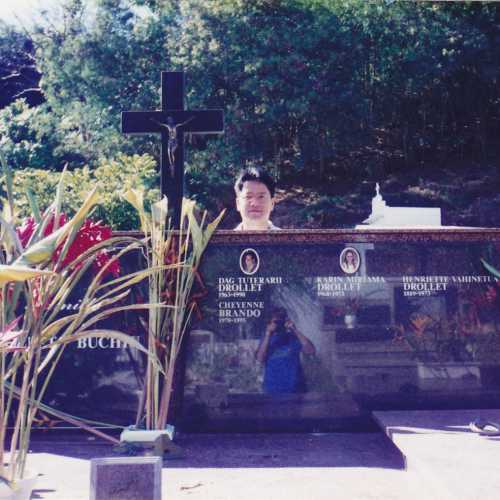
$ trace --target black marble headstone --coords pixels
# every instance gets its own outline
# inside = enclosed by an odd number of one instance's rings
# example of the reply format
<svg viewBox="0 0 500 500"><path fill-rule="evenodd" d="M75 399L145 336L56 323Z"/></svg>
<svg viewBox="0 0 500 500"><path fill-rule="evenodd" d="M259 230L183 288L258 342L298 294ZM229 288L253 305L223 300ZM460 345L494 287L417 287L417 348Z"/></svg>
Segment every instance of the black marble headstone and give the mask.
<svg viewBox="0 0 500 500"><path fill-rule="evenodd" d="M356 419L374 408L437 407L489 404L500 388L500 288L496 279L482 266L481 258L498 265L499 259L495 252L500 231L463 230L452 233L444 231L373 232L369 234L349 231L295 232L282 231L263 234L219 233L206 252L201 272L210 296L204 301L204 317L191 332L187 352L184 392L183 422L190 429L250 428L256 430L336 428L356 425ZM315 355L309 355L304 348L299 357L289 352L302 349L300 336L282 334L267 351L264 363L258 361L257 351L262 344L275 308L282 308L301 334L315 346ZM251 269L245 266L245 254L254 254ZM288 384L289 377L303 377L302 383Z"/></svg>

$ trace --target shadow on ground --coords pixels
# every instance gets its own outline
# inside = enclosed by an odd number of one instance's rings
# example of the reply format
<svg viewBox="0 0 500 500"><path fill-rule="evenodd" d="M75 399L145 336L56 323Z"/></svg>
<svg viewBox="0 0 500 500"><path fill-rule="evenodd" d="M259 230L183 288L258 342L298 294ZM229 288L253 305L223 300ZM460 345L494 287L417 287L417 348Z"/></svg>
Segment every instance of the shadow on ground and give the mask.
<svg viewBox="0 0 500 500"><path fill-rule="evenodd" d="M185 453L182 457L164 460L164 466L170 468L237 468L316 467L358 467L400 469L404 469L404 458L396 447L381 433L365 433L297 434L192 434L180 436L175 440ZM113 449L113 445L83 434L76 435L60 431L52 433L44 433L33 436L31 449L35 453L49 453L76 458L87 459L100 457L119 456Z"/></svg>

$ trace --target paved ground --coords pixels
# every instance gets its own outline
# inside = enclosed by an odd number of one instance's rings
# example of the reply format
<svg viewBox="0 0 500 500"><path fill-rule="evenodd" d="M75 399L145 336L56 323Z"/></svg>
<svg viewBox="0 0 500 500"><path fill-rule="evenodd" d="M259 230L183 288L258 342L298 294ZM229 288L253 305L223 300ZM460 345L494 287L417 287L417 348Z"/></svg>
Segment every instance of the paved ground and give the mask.
<svg viewBox="0 0 500 500"><path fill-rule="evenodd" d="M500 476L497 471L500 460L500 438L484 437L471 432L467 424L479 417L487 420L500 421L500 410L458 410L426 412L376 412L375 416L384 431L368 433L298 434L261 434L191 435L179 436L177 441L184 451L184 457L165 461L162 473L162 500L344 500L448 500L497 500L500 496ZM40 474L32 499L63 500L89 499L90 473L90 458L114 456L112 446L87 435L60 431L56 434L45 433L33 436L29 465Z"/></svg>
<svg viewBox="0 0 500 500"><path fill-rule="evenodd" d="M165 461L162 477L163 500L252 500L259 499L314 500L415 499L431 498L418 475L405 469L402 455L382 433L366 433L352 434L336 433L321 435L276 434L272 435L190 435L179 438L179 443L185 450L185 458ZM90 469L89 457L113 456L110 446L85 437L58 436L56 441L53 437L43 435L34 437L30 465L41 474L31 499L64 500L89 499Z"/></svg>

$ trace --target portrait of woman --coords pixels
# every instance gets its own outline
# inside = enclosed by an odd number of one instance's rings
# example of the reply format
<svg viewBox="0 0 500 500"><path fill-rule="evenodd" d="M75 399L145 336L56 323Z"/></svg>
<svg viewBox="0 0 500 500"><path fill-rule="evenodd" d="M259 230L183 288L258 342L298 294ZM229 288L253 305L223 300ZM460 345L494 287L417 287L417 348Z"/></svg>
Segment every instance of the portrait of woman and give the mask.
<svg viewBox="0 0 500 500"><path fill-rule="evenodd" d="M343 271L348 274L353 274L357 272L360 266L361 261L359 253L355 248L350 247L346 247L340 254L340 266Z"/></svg>
<svg viewBox="0 0 500 500"><path fill-rule="evenodd" d="M258 269L260 265L260 261L258 253L254 249L246 249L241 253L240 258L240 267L243 273L247 275L253 275Z"/></svg>

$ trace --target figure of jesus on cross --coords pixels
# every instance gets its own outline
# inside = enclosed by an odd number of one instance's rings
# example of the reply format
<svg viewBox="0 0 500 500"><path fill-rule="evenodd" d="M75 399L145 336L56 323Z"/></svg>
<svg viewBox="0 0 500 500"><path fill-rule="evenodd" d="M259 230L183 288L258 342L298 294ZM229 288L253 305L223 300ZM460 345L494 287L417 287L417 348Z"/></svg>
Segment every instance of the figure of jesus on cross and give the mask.
<svg viewBox="0 0 500 500"><path fill-rule="evenodd" d="M173 208L173 226L178 227L181 213L184 188L184 133L201 134L223 133L223 110L184 110L184 72L161 72L162 92L162 105L161 110L147 111L128 111L122 112L122 132L136 134L161 133L162 147L160 164L161 180L161 195L166 195L169 201L169 206Z"/></svg>
<svg viewBox="0 0 500 500"><path fill-rule="evenodd" d="M174 120L172 116L167 116L167 123L162 123L156 120L151 120L156 123L161 127L165 127L168 131L168 138L167 151L171 174L172 179L174 176L175 154L178 145L178 134L177 132L178 128L182 127L191 121L192 121L193 117L192 117L180 124L175 124Z"/></svg>

